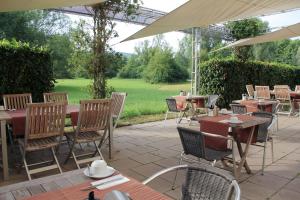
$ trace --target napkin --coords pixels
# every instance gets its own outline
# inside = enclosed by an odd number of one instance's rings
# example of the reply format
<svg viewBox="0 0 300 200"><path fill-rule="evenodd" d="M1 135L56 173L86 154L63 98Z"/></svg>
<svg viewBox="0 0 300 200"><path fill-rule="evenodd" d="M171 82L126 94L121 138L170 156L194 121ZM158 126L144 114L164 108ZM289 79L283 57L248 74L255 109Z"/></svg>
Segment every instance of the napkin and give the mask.
<svg viewBox="0 0 300 200"><path fill-rule="evenodd" d="M96 187L98 189L104 189L117 185L124 183L129 181L129 179L125 177L120 174L118 175L116 175L111 177L96 181L91 183L91 185Z"/></svg>

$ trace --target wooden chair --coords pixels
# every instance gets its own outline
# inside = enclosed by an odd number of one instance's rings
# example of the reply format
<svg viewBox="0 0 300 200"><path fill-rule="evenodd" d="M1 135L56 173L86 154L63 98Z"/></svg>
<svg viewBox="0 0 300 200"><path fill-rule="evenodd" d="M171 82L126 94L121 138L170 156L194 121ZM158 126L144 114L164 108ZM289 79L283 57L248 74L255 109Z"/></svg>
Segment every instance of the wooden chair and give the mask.
<svg viewBox="0 0 300 200"><path fill-rule="evenodd" d="M272 98L270 96L270 91L269 86L255 86L256 96L256 98L261 99L268 99Z"/></svg>
<svg viewBox="0 0 300 200"><path fill-rule="evenodd" d="M3 96L4 108L5 110L9 110L16 109L16 110L21 109L25 109L27 104L32 103L32 97L31 93L26 93L22 94L4 94Z"/></svg>
<svg viewBox="0 0 300 200"><path fill-rule="evenodd" d="M26 111L26 118L25 139L18 139L19 147L22 154L25 167L29 180L31 180L31 175L34 174L54 169L59 169L60 173L62 173L59 163L55 154L55 147L57 152L59 145L62 139L64 128L66 113L66 107L65 103L36 103L34 104L28 104ZM36 151L45 150L46 149L50 149L53 156L53 160L32 164L27 164L26 157L27 153ZM42 168L28 169L34 166L49 163L56 163L49 166L41 167Z"/></svg>
<svg viewBox="0 0 300 200"><path fill-rule="evenodd" d="M252 84L248 85L246 85L246 89L249 97L254 97L254 89Z"/></svg>
<svg viewBox="0 0 300 200"><path fill-rule="evenodd" d="M290 96L289 92L290 92L289 88L285 86L274 86L275 99L279 101L278 110L281 108L281 111L278 111L278 113L291 115L292 111L292 105ZM289 106L290 108L289 112L287 113L283 111L284 106Z"/></svg>
<svg viewBox="0 0 300 200"><path fill-rule="evenodd" d="M80 109L78 117L77 125L74 132L69 133L65 133L70 149L69 153L65 161L66 164L70 157L72 156L78 168L80 169L80 165L86 163L94 161L96 159L103 159L103 157L100 150L108 132L108 137L110 137L111 125L111 99L97 99L95 100L82 100L80 103ZM79 155L75 155L74 146L77 144L81 144L83 143L93 143L96 149L95 152L84 154ZM109 151L111 155L111 143L109 143ZM78 158L90 156L92 157L80 159ZM99 140L99 145L95 144ZM98 152L99 156L95 156Z"/></svg>
<svg viewBox="0 0 300 200"><path fill-rule="evenodd" d="M128 93L125 93L113 92L111 96L112 102L112 110L113 128L115 129L123 111L124 105L125 105L125 101L127 94Z"/></svg>
<svg viewBox="0 0 300 200"><path fill-rule="evenodd" d="M300 92L300 85L296 85L295 90L295 92Z"/></svg>
<svg viewBox="0 0 300 200"><path fill-rule="evenodd" d="M68 105L68 94L65 92L54 92L52 93L43 93L44 102L46 103L47 102L66 102Z"/></svg>

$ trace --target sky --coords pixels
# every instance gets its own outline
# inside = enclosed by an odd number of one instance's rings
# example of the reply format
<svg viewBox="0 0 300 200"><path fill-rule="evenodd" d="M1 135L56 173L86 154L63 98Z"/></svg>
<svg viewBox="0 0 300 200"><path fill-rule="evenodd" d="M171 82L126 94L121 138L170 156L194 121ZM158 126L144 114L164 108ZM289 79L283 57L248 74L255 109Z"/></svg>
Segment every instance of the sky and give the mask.
<svg viewBox="0 0 300 200"><path fill-rule="evenodd" d="M134 53L134 47L143 41L147 39L151 41L153 37L149 37L135 40L122 43L119 42L143 28L143 26L125 23L117 22L116 30L120 36L111 40L110 43L115 51L120 52L130 53ZM294 11L268 16L261 17L263 20L268 22L271 28L277 28L294 24L300 22L300 10ZM146 7L167 12L169 12L173 10L184 3L188 0L143 0L143 7ZM165 40L171 45L175 52L178 48L178 44L179 40L183 38L185 34L180 32L172 32L166 33L164 35ZM77 21L79 17L77 16L70 17L75 21Z"/></svg>

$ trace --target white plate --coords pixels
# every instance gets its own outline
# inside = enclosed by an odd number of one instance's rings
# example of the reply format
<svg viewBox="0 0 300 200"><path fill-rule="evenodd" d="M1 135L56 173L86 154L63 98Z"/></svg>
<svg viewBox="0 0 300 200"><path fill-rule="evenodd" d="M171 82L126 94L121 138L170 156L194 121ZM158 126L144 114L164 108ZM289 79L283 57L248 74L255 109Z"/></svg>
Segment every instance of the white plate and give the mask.
<svg viewBox="0 0 300 200"><path fill-rule="evenodd" d="M105 178L111 176L116 170L113 168L108 166L106 172L104 172L101 174L93 174L89 175L88 169L86 168L83 172L85 176L96 179Z"/></svg>
<svg viewBox="0 0 300 200"><path fill-rule="evenodd" d="M228 122L234 124L238 124L243 122L244 121L238 120L233 121L229 120Z"/></svg>

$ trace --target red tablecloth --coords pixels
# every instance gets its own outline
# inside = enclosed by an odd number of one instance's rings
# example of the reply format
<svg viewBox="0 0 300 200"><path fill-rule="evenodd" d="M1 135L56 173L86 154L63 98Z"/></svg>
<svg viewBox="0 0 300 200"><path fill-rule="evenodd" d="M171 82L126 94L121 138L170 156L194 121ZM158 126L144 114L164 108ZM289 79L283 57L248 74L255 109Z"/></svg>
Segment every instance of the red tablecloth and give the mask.
<svg viewBox="0 0 300 200"><path fill-rule="evenodd" d="M260 110L267 112L272 112L272 108L273 104L272 102L267 101L262 104L261 103L260 105L258 100L244 100L240 101L241 106L242 105L245 105L247 109L247 112L256 112Z"/></svg>
<svg viewBox="0 0 300 200"><path fill-rule="evenodd" d="M227 119L228 119L232 116L229 115L219 115L221 116L211 117L203 117L199 120L200 126L200 131L206 132L210 133L224 136L228 136L228 132L229 124L221 122L220 121ZM206 137L205 139L205 143L207 147L218 150L223 150L227 149L227 140L223 139L215 138L210 138ZM251 128L250 126L250 128L240 129L242 128L237 128L236 130L236 134L239 139L242 143L246 143L250 134ZM244 122L248 120L252 120L253 118L252 116L246 115L237 115L238 119ZM256 129L253 136L252 143L256 142L257 133L257 129Z"/></svg>
<svg viewBox="0 0 300 200"><path fill-rule="evenodd" d="M27 110L23 109L22 110L8 111L7 112L11 118L11 123L14 137L15 136L22 136L25 134L26 118L26 111ZM76 122L75 125L77 123L77 119L75 116L78 116L79 108L79 106L77 105L68 105L67 108L67 112L66 110L67 115L70 115L72 121L72 115L74 119L76 118Z"/></svg>

